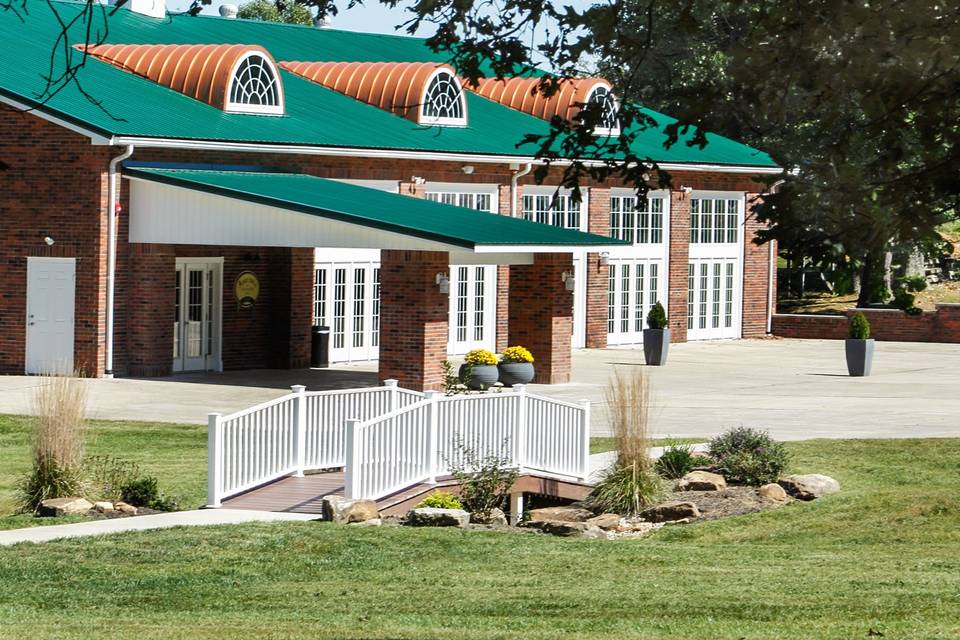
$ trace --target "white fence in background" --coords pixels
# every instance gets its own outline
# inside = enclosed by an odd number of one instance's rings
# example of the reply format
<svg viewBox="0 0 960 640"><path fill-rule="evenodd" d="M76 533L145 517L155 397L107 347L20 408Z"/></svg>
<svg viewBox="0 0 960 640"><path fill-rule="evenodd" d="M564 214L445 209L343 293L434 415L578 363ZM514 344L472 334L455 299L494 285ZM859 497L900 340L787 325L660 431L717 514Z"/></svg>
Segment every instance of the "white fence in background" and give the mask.
<svg viewBox="0 0 960 640"><path fill-rule="evenodd" d="M450 466L467 448L480 459L493 455L507 459L518 469L584 482L588 476L590 403L575 404L529 394L519 385L510 392L445 397L437 392L422 393L400 388L390 379L381 387L306 393L304 386L292 386L292 393L229 415L210 413L208 427L208 505L217 507L227 498L285 476L302 474L307 470L344 467L347 497L377 499L421 482L430 482L450 473Z"/></svg>
<svg viewBox="0 0 960 640"><path fill-rule="evenodd" d="M434 482L436 477L450 474L451 463L459 463L464 450L469 450L480 460L492 456L507 460L522 473L529 471L570 480L585 481L589 473L590 402L575 404L528 394L519 384L513 391L481 395L460 395L446 397L437 392L428 392L425 399L368 421L348 420L346 424L347 462L345 469L345 493L348 498L378 499L420 482Z"/></svg>
<svg viewBox="0 0 960 640"><path fill-rule="evenodd" d="M344 425L347 418L360 417L367 420L424 399L424 393L398 388L396 380L388 380L383 387L311 392L299 385L293 386L291 393L229 415L210 413L208 419L208 505L217 506L226 498L287 475L303 475L305 470L343 467L345 463Z"/></svg>

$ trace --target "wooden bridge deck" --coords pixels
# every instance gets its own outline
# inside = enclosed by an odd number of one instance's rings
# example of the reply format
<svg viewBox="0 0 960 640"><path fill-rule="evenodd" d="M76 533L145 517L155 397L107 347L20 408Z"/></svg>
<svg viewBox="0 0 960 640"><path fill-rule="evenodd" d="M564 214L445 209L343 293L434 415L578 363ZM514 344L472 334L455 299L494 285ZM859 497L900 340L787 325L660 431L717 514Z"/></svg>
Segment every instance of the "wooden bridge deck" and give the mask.
<svg viewBox="0 0 960 640"><path fill-rule="evenodd" d="M222 506L226 508L299 513L322 515L323 497L329 495L344 495L344 474L341 470L307 475L303 477L285 477L242 494L224 500ZM526 474L519 477L512 490L545 495L574 500L582 500L591 492L591 485L557 479L531 474ZM379 509L384 515L402 515L419 502L424 495L438 489L459 493L459 486L451 477L442 477L435 484L419 483L377 501Z"/></svg>

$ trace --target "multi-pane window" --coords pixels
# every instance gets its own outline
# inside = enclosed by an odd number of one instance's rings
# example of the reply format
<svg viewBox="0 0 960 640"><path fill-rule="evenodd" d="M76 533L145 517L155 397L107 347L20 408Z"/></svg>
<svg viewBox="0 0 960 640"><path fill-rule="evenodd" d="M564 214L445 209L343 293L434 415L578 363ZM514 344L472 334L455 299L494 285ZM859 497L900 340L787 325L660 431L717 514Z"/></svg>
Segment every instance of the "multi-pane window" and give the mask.
<svg viewBox="0 0 960 640"><path fill-rule="evenodd" d="M327 286L327 269L315 269L314 288L313 315L313 325L324 325L326 316Z"/></svg>
<svg viewBox="0 0 960 640"><path fill-rule="evenodd" d="M468 273L468 267L462 266L457 268L457 297L456 320L457 340L461 342L467 339L468 299L469 292Z"/></svg>
<svg viewBox="0 0 960 640"><path fill-rule="evenodd" d="M588 98L588 103L600 105L601 111L599 121L595 129L595 133L613 135L617 135L619 128L619 123L617 119L617 113L618 109L616 101L611 91L605 86L601 85L594 88Z"/></svg>
<svg viewBox="0 0 960 640"><path fill-rule="evenodd" d="M375 347L379 346L380 314L380 294L381 290L380 277L380 268L378 267L373 269L373 288L371 304L372 309L371 322L371 345Z"/></svg>
<svg viewBox="0 0 960 640"><path fill-rule="evenodd" d="M690 330L694 329L695 306L694 302L695 298L696 284L695 269L695 265L692 263L688 265L688 287L687 310L687 329Z"/></svg>
<svg viewBox="0 0 960 640"><path fill-rule="evenodd" d="M659 268L661 263L655 260L633 259L614 259L609 262L607 310L608 340L610 344L624 344L637 343L641 341L647 315L654 304L658 302Z"/></svg>
<svg viewBox="0 0 960 640"><path fill-rule="evenodd" d="M229 89L229 100L227 106L227 111L240 112L282 114L283 110L282 89L278 81L276 71L272 64L263 56L254 53L249 55L241 61L236 70Z"/></svg>
<svg viewBox="0 0 960 640"><path fill-rule="evenodd" d="M492 211L492 195L488 193L470 193L438 191L428 191L426 194L426 199L436 202L473 209L485 211Z"/></svg>
<svg viewBox="0 0 960 640"><path fill-rule="evenodd" d="M523 219L560 227L575 229L580 229L581 203L575 201L571 195L552 194L548 195L524 195L522 199L523 212Z"/></svg>
<svg viewBox="0 0 960 640"><path fill-rule="evenodd" d="M485 267L479 265L475 270L474 295L474 334L473 339L481 342L484 338L485 312Z"/></svg>
<svg viewBox="0 0 960 640"><path fill-rule="evenodd" d="M613 196L610 199L610 231L611 237L637 244L657 244L663 242L664 197Z"/></svg>
<svg viewBox="0 0 960 640"><path fill-rule="evenodd" d="M687 317L688 339L723 338L736 337L736 281L737 261L729 259L692 260L688 267L688 296Z"/></svg>
<svg viewBox="0 0 960 640"><path fill-rule="evenodd" d="M365 299L365 279L366 269L361 267L354 269L353 321L353 335L352 346L357 347L363 346L364 339Z"/></svg>
<svg viewBox="0 0 960 640"><path fill-rule="evenodd" d="M690 204L690 244L705 244L734 243L738 242L740 219L740 209L741 201L737 199L717 198L692 198Z"/></svg>
<svg viewBox="0 0 960 640"><path fill-rule="evenodd" d="M617 264L610 264L608 278L608 333L614 333L616 329L616 280Z"/></svg>
<svg viewBox="0 0 960 640"><path fill-rule="evenodd" d="M440 71L432 79L425 93L421 113L421 123L436 124L465 124L466 111L463 93L459 83L453 75L445 71Z"/></svg>
<svg viewBox="0 0 960 640"><path fill-rule="evenodd" d="M333 318L332 337L333 347L339 349L345 347L346 304L346 269L342 268L338 268L334 270L333 305Z"/></svg>

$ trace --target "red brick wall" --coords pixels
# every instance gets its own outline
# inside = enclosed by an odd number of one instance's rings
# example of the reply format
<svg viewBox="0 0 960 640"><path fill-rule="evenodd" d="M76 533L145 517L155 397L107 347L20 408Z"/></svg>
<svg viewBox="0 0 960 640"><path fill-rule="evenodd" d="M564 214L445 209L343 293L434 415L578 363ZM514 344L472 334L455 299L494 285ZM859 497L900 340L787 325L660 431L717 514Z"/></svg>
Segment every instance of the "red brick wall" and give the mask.
<svg viewBox="0 0 960 640"><path fill-rule="evenodd" d="M771 266L771 248L769 243L758 245L754 243L757 232L767 226L758 221L752 210L759 202L759 194L748 194L746 198L746 210L744 232L744 250L742 318L742 336L746 338L763 336L767 334L767 322L771 304L769 282ZM776 242L773 246L773 259L776 259ZM776 290L775 271L772 291Z"/></svg>
<svg viewBox="0 0 960 640"><path fill-rule="evenodd" d="M509 287L510 265L498 265L497 270L496 324L496 351L501 352L509 346ZM500 215L510 216L512 204L510 184L499 186L498 201ZM519 210L522 187L517 188L517 205Z"/></svg>
<svg viewBox="0 0 960 640"><path fill-rule="evenodd" d="M609 276L609 266L601 264L600 253L589 253L585 265L586 291L585 344L587 348L606 348L608 335L607 330ZM587 227L589 232L599 235L609 236L610 230L610 188L594 187L589 190Z"/></svg>
<svg viewBox="0 0 960 640"><path fill-rule="evenodd" d="M928 311L916 316L911 316L898 310L880 309L861 309L871 325L871 337L881 341L960 343L960 305L952 304L937 305L936 311ZM819 339L843 339L847 337L849 317L857 310L851 310L842 316L783 314L773 315L773 334L781 337Z"/></svg>
<svg viewBox="0 0 960 640"><path fill-rule="evenodd" d="M534 354L536 374L535 382L548 384L565 383L570 380L573 293L566 290L562 277L563 272L573 272L572 254L536 254L533 265L511 265L509 316L510 344L526 346Z"/></svg>
<svg viewBox="0 0 960 640"><path fill-rule="evenodd" d="M447 273L449 266L449 254L445 252L432 252L385 250L381 252L381 313L379 359L379 373L381 380L393 378L398 380L401 387L422 390L439 390L443 388L443 374L442 363L446 358L448 336L449 299L447 294L441 293L435 279L437 273Z"/></svg>
<svg viewBox="0 0 960 640"><path fill-rule="evenodd" d="M689 196L681 191L670 191L669 263L669 286L667 302L667 313L672 342L685 342L687 334L687 315L690 215Z"/></svg>
<svg viewBox="0 0 960 640"><path fill-rule="evenodd" d="M91 146L88 139L28 114L0 104L0 160L9 167L0 173L0 317L0 373L23 374L25 364L26 312L26 268L28 256L76 258L76 288L74 366L92 376L103 370L104 354L103 324L105 311L106 221L104 214L107 188L105 170L112 148ZM45 235L54 238L55 244L49 248L44 241Z"/></svg>

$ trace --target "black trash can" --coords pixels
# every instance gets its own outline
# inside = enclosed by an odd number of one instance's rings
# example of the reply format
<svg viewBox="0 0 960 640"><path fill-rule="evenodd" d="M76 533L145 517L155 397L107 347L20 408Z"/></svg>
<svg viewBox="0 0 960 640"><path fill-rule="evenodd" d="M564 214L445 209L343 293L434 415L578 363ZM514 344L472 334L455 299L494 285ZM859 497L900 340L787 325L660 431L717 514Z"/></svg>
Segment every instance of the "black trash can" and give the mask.
<svg viewBox="0 0 960 640"><path fill-rule="evenodd" d="M329 367L329 348L330 328L327 326L314 325L312 329L311 356L311 367L318 368Z"/></svg>

